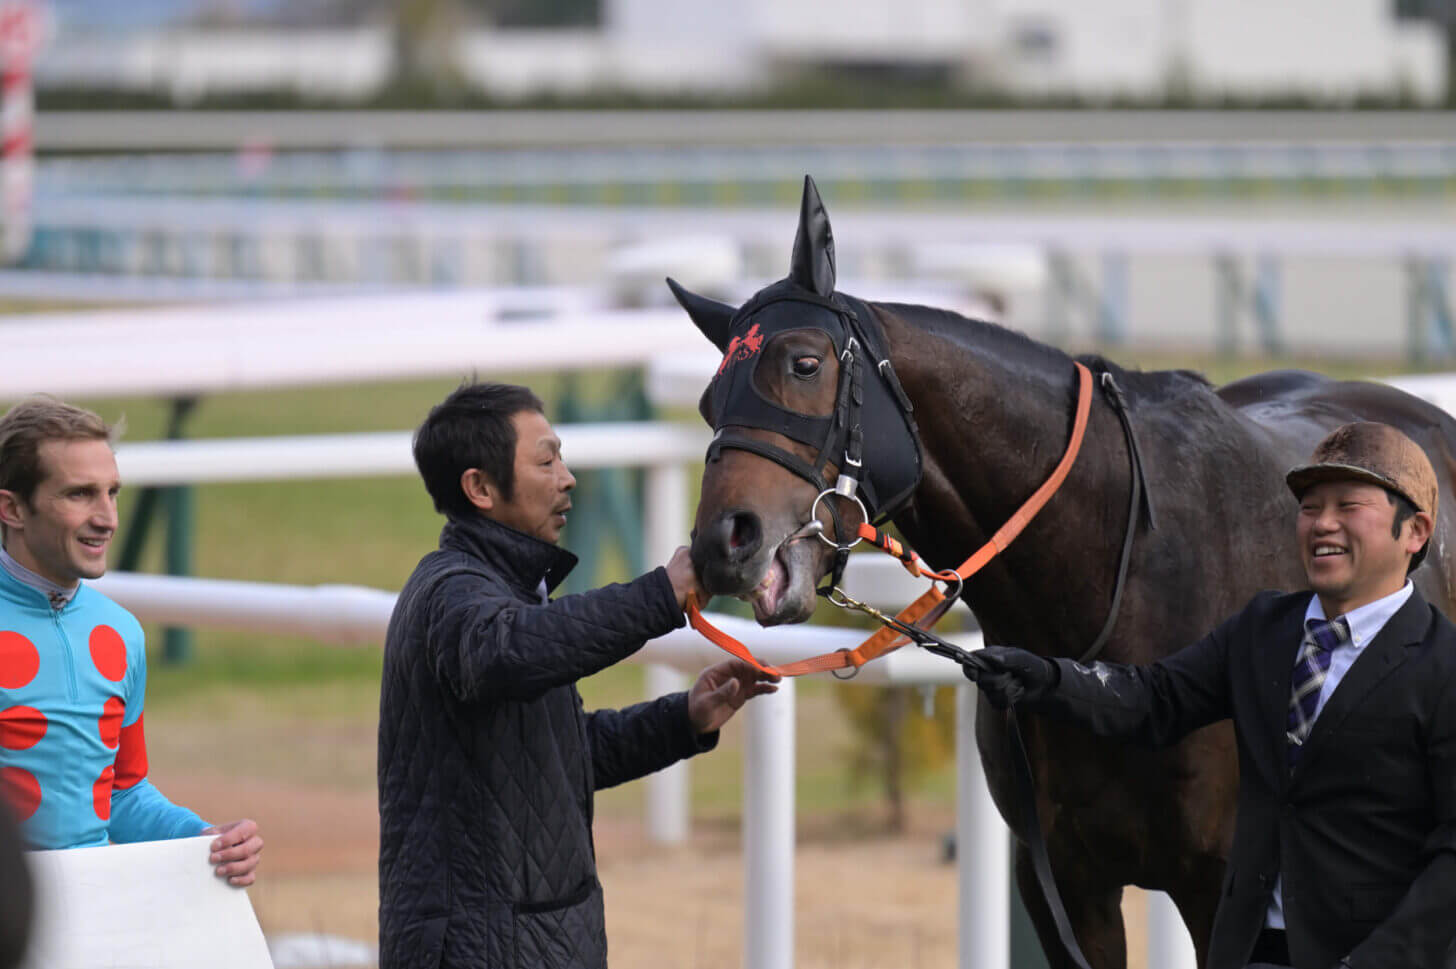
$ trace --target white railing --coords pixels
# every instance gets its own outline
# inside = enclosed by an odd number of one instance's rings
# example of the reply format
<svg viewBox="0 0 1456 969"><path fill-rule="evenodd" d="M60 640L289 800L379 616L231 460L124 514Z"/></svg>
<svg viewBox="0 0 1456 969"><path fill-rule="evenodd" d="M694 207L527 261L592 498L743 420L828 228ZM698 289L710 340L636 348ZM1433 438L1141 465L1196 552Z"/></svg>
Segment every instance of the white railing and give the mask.
<svg viewBox="0 0 1456 969"><path fill-rule="evenodd" d="M411 450L411 431L315 435L299 435L282 438L234 438L123 443L116 451L123 480L130 486L318 478L360 477L417 473ZM711 437L705 428L662 422L605 422L555 426L567 464L577 468L675 465L702 456ZM675 521L679 532L687 517L686 507Z"/></svg>
<svg viewBox="0 0 1456 969"><path fill-rule="evenodd" d="M569 291L540 289L535 299L508 298L499 291L460 290L220 306L104 311L12 317L5 321L5 347L13 355L25 354L26 366L0 369L0 399L41 391L63 396L187 395L280 387L427 377L595 369L644 365L659 353L701 349L705 340L678 310L594 311L572 303ZM92 370L73 366L78 345L108 365Z"/></svg>

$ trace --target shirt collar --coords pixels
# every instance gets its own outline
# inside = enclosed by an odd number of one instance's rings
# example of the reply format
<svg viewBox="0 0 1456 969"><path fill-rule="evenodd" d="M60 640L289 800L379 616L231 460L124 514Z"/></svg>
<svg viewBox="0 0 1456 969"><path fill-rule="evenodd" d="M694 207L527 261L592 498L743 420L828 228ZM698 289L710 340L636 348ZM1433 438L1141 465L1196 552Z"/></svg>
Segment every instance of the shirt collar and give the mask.
<svg viewBox="0 0 1456 969"><path fill-rule="evenodd" d="M1351 635L1350 645L1357 649L1362 648L1375 638L1387 623L1411 596L1414 590L1412 582L1408 578L1403 587L1394 593L1345 613L1343 618L1347 621ZM1328 620L1318 595L1312 595L1305 614L1305 622L1311 619Z"/></svg>
<svg viewBox="0 0 1456 969"><path fill-rule="evenodd" d="M68 589L41 576L25 567L10 555L6 549L0 546L0 567L16 581L38 592L47 598L53 608L60 609L70 602L79 590L80 582Z"/></svg>

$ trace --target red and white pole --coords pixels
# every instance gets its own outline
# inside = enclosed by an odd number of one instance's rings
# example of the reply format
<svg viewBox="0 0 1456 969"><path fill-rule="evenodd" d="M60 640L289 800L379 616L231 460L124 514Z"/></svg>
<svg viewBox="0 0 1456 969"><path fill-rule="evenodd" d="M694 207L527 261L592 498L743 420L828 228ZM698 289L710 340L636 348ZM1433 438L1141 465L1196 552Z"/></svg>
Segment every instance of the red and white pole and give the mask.
<svg viewBox="0 0 1456 969"><path fill-rule="evenodd" d="M6 0L0 7L0 217L3 221L3 230L0 234L0 253L6 262L13 263L23 258L30 245L34 163L32 66L39 38L39 12L33 0Z"/></svg>

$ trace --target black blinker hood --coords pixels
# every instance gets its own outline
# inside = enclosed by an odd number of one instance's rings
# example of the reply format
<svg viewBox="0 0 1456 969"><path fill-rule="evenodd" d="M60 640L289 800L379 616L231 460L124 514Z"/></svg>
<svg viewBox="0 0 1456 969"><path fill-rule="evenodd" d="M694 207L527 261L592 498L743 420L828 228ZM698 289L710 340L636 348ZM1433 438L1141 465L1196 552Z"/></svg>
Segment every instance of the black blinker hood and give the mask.
<svg viewBox="0 0 1456 969"><path fill-rule="evenodd" d="M824 490L828 462L860 481L860 495L875 525L885 522L908 500L922 477L921 447L910 405L889 362L883 333L874 312L862 301L831 290L827 298L804 287L790 277L768 286L742 306L729 323L723 362L709 389L712 414L717 432L706 457L715 461L723 448L747 449L782 465ZM780 333L807 327L825 332L834 347L840 372L835 409L828 417L799 414L763 397L753 381L764 344ZM737 428L755 428L777 433L818 451L813 465L784 450L735 432ZM846 452L858 452L862 468L846 466Z"/></svg>

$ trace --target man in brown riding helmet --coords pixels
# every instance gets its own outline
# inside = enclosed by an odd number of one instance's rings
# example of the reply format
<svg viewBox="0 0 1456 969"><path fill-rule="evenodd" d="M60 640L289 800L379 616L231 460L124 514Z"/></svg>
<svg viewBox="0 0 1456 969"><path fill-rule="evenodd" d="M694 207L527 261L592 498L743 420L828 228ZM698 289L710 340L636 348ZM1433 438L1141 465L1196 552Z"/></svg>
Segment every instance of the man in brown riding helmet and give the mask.
<svg viewBox="0 0 1456 969"><path fill-rule="evenodd" d="M1209 948L1207 969L1238 969L1249 963L1311 969L1444 969L1456 930L1456 626L1425 600L1407 576L1425 559L1440 496L1436 474L1422 448L1392 426L1361 422L1338 427L1318 445L1310 463L1292 469L1285 480L1298 502L1296 536L1311 591L1283 595L1266 591L1196 644L1150 666L1084 665L1009 647L987 646L967 672L993 702L1075 721L1098 733L1162 747L1218 719L1233 719L1239 751L1240 787L1234 839Z"/></svg>

